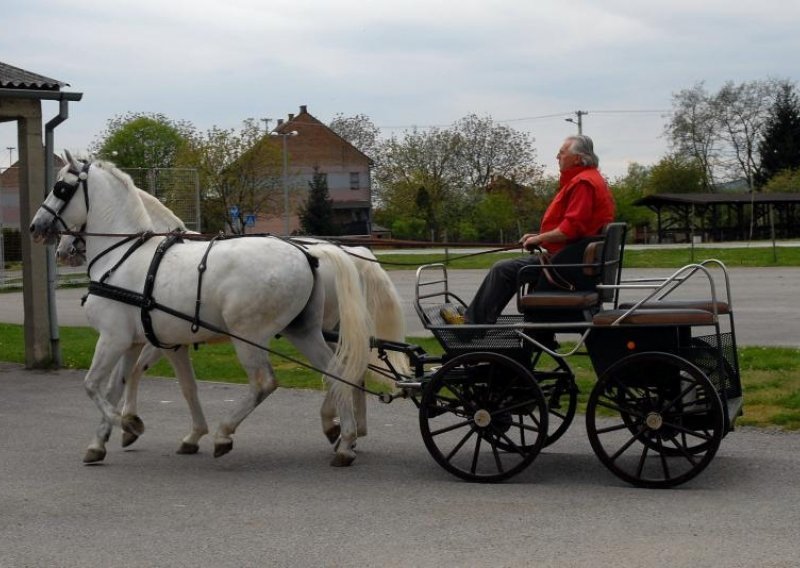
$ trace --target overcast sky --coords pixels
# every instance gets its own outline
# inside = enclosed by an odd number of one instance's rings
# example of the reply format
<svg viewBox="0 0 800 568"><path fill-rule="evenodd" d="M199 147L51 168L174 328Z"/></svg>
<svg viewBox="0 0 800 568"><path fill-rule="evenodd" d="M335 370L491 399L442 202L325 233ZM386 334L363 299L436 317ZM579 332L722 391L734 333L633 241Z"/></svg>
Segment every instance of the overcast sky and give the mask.
<svg viewBox="0 0 800 568"><path fill-rule="evenodd" d="M245 118L284 118L305 103L312 115L327 123L336 113L368 115L387 137L409 127L446 126L472 112L534 135L539 162L555 173L555 155L562 138L577 131L575 125L564 120L583 110L584 133L593 137L603 172L612 177L624 174L630 161L652 165L668 150L662 133L673 94L702 80L712 92L729 80L736 82L777 78L800 81L800 3L796 0L593 0L228 0L224 2L208 0L29 0L3 3L0 61L71 84L65 90L84 93L83 101L70 103L70 119L56 129L56 147L83 153L112 117L129 112L160 112L174 120L187 120L203 131L211 126L238 127ZM9 147L17 147L15 127L0 123L0 167L9 166ZM58 112L56 103L45 103L45 122Z"/></svg>

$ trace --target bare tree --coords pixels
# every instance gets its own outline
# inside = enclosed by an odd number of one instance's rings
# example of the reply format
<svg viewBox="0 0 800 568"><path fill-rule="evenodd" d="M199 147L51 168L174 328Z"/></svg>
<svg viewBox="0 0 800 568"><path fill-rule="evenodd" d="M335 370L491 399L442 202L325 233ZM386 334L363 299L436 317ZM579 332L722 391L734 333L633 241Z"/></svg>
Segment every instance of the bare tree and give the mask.
<svg viewBox="0 0 800 568"><path fill-rule="evenodd" d="M360 114L349 117L344 116L342 113L337 113L328 125L331 130L346 140L360 151L373 160L377 160L379 152L379 139L380 131L368 116Z"/></svg>

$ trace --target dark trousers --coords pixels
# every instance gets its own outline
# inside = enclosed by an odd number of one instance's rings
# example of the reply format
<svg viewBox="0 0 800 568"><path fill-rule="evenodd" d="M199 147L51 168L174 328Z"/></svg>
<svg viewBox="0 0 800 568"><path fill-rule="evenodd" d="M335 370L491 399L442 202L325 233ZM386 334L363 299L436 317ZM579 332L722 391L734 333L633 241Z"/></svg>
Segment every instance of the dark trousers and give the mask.
<svg viewBox="0 0 800 568"><path fill-rule="evenodd" d="M517 276L520 269L526 266L540 266L539 255L532 255L519 258L499 261L491 267L466 311L465 318L468 323L479 324L491 324L495 323L509 301L516 295L518 283ZM584 251L590 240L586 239L570 244L553 256L551 262L555 264L579 264L583 262ZM586 276L581 268L555 268L561 278L573 284L577 290L593 289L596 284L594 280ZM539 270L540 274L534 285L534 290L557 290Z"/></svg>

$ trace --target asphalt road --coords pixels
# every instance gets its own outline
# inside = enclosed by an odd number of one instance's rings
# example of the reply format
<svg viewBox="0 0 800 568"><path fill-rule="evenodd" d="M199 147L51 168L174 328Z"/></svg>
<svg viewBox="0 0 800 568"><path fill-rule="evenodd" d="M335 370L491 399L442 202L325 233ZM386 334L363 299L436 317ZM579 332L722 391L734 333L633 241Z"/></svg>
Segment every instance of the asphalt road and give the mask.
<svg viewBox="0 0 800 568"><path fill-rule="evenodd" d="M800 281L800 268L735 268L730 270L737 338L739 345L786 346L800 347L800 303L797 292ZM408 335L418 336L427 334L413 309L415 271L391 271L390 275L397 287L403 303ZM79 300L85 293L85 289L73 289L57 290L57 309L59 325L70 326L88 325ZM466 301L470 300L485 274L485 270L454 270L449 272L450 288ZM23 323L22 293L17 293L0 294L0 323ZM708 285L698 278L685 283L683 295L689 297L708 297ZM625 278L661 277L669 275L672 271L665 269L631 269L625 271ZM637 300L638 296L631 293L623 293L623 299Z"/></svg>
<svg viewBox="0 0 800 568"><path fill-rule="evenodd" d="M80 371L35 372L0 363L0 567L81 567L140 566L214 568L258 566L281 567L592 567L637 568L654 564L674 567L783 568L800 566L800 483L800 439L798 435L746 429L729 434L709 468L689 483L672 490L638 490L619 481L594 458L580 417L562 440L542 453L531 467L507 483L489 486L463 483L439 468L427 454L419 434L415 409L407 400L385 405L370 401L370 436L358 441L359 456L352 468L336 469L327 465L332 453L320 430L318 411L323 395L313 391L279 390L241 425L232 453L218 459L211 457L211 440L203 439L199 455L175 455L189 418L174 380L144 379L139 408L149 430L127 451L118 447L116 434L103 465L82 466L81 458L99 414L83 392ZM203 382L199 392L212 425L246 387Z"/></svg>

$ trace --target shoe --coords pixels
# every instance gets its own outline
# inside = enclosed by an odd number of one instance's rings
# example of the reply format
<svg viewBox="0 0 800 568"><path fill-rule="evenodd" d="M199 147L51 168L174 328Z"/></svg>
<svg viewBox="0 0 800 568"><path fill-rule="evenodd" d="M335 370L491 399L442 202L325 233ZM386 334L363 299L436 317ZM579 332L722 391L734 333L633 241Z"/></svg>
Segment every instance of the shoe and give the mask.
<svg viewBox="0 0 800 568"><path fill-rule="evenodd" d="M448 305L443 306L440 311L440 315L447 324L452 325L463 325L465 322L465 308L460 305Z"/></svg>

